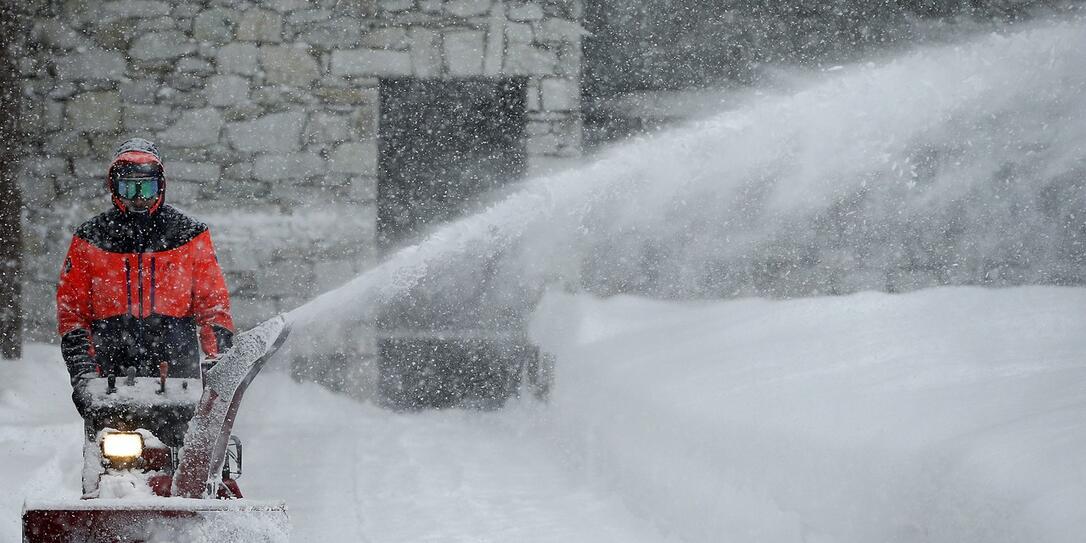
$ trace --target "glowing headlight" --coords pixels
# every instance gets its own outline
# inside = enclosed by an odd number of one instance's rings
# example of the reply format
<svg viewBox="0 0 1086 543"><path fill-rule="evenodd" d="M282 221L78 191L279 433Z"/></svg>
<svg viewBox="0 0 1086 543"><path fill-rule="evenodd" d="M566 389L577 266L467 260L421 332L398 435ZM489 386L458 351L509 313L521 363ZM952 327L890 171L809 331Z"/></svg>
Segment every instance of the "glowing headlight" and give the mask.
<svg viewBox="0 0 1086 543"><path fill-rule="evenodd" d="M129 460L137 458L142 454L143 448L143 438L141 434L133 432L118 432L104 434L101 446L103 455L112 460Z"/></svg>

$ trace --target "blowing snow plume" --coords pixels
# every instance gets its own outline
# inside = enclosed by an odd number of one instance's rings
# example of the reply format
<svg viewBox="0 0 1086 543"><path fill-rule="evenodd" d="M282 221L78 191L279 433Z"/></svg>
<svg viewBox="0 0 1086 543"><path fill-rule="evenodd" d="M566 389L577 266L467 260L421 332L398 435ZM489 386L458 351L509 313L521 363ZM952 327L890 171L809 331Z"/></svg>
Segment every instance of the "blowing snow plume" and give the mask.
<svg viewBox="0 0 1086 543"><path fill-rule="evenodd" d="M735 296L800 296L874 289L894 291L949 284L1084 284L1086 222L1077 212L1086 207L1086 68L1080 57L1086 46L1086 25L1076 20L985 36L965 44L919 50L885 61L843 67L791 94L759 96L704 121L613 148L587 166L525 183L523 190L477 214L446 225L417 244L398 251L374 269L290 313L301 324L327 313L368 322L409 320L429 326L518 327L547 283L605 294L624 292L671 298Z"/></svg>

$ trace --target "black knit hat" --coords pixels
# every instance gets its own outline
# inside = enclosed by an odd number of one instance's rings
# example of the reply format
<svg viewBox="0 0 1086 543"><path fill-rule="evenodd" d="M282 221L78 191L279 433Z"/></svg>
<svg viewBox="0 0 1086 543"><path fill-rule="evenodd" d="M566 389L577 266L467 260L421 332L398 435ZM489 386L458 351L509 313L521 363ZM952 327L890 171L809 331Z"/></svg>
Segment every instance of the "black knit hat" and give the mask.
<svg viewBox="0 0 1086 543"><path fill-rule="evenodd" d="M160 161L162 161L157 148L153 142L142 138L131 138L120 145L115 152L113 158L114 160L125 152L136 151L150 154Z"/></svg>

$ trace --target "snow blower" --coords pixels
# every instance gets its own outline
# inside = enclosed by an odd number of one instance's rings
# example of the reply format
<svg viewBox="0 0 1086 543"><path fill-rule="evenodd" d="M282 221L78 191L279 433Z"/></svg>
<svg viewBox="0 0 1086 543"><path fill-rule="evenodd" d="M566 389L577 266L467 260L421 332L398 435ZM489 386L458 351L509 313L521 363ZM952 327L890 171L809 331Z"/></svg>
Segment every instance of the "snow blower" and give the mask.
<svg viewBox="0 0 1086 543"><path fill-rule="evenodd" d="M242 444L231 432L241 399L248 385L289 334L289 325L281 315L237 336L234 345L199 379L168 377L168 365L161 363L159 377L136 377L133 369L127 375L91 379L83 390L86 439L84 450L83 497L79 500L26 503L23 514L23 543L91 542L96 543L208 542L213 541L286 543L290 528L285 503L244 500L235 478L242 472Z"/></svg>

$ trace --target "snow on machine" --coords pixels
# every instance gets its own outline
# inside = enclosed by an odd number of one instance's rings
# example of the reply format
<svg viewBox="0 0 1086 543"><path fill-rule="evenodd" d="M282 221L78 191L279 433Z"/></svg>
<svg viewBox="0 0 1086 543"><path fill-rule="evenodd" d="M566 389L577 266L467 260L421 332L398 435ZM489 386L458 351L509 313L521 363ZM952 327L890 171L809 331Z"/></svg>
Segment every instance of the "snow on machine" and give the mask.
<svg viewBox="0 0 1086 543"><path fill-rule="evenodd" d="M289 524L284 503L244 500L235 478L242 472L242 445L231 431L244 390L285 339L290 329L282 315L237 336L233 346L199 379L168 377L168 365L162 362L159 377L135 377L135 372L92 379L84 389L86 442L84 450L83 497L79 500L26 503L23 514L23 543L91 542L96 543L145 542L288 542Z"/></svg>

